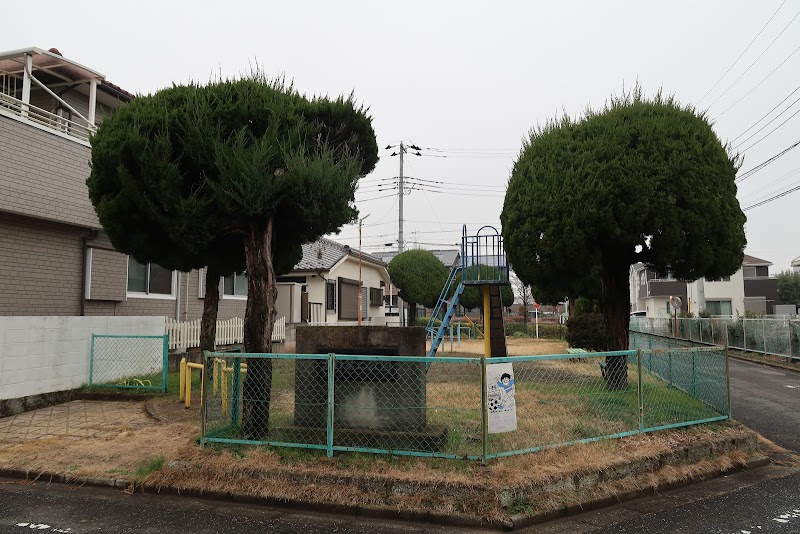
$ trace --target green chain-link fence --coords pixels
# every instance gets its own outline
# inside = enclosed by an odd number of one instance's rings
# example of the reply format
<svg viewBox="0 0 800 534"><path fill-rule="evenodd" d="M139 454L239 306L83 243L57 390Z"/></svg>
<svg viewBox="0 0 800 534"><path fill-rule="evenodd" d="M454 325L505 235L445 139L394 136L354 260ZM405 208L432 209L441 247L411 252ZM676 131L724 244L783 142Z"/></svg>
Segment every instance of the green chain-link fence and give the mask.
<svg viewBox="0 0 800 534"><path fill-rule="evenodd" d="M665 318L633 317L630 324L631 331L702 343L729 347L734 349L784 357L793 361L800 360L800 320L787 318Z"/></svg>
<svg viewBox="0 0 800 534"><path fill-rule="evenodd" d="M89 386L102 387L155 390L165 393L167 384L167 372L168 336L127 335L101 335L93 334L91 339L90 358Z"/></svg>
<svg viewBox="0 0 800 534"><path fill-rule="evenodd" d="M263 444L325 450L331 456L336 450L479 460L555 447L728 418L727 374L723 349L672 348L668 350L643 346L641 350L618 352L496 358L416 357L316 354L244 354L206 353L202 435L204 442ZM627 372L627 385L611 391L605 379L607 358L625 358L622 368Z"/></svg>

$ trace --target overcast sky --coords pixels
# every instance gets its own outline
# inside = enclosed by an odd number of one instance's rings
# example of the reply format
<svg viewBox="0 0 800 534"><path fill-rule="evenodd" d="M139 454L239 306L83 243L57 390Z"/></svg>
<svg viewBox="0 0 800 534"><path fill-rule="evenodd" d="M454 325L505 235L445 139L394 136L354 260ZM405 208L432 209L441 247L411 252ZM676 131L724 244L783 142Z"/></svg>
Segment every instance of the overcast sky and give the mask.
<svg viewBox="0 0 800 534"><path fill-rule="evenodd" d="M347 2L201 2L143 1L124 3L67 1L43 1L17 9L14 24L5 24L0 39L0 50L28 47L58 48L64 56L106 74L108 80L132 92L146 93L189 80L207 81L213 73L236 77L256 62L269 74L284 74L302 93L335 95L351 93L370 108L382 154L376 170L364 180L357 197L362 216L369 214L364 227L365 251L387 250L397 246L397 196L378 188L398 175L398 159L382 148L403 141L423 147L422 156L406 156L405 172L429 191L413 190L405 197L406 247L451 248L459 241L463 222L473 229L484 224L498 225L505 187L523 138L531 127L562 112L577 116L586 106L600 107L610 95L639 82L648 94L660 89L709 111L719 136L746 151L742 174L800 140L800 116L788 118L800 108L799 90L769 115L770 110L800 86L800 1L783 1L557 2ZM746 211L747 253L773 262L772 273L788 268L791 260L800 255L800 195L800 191ZM800 185L800 146L740 183L738 195L743 208ZM357 246L357 228L348 225L335 240ZM786 108L790 108L752 138L745 140ZM734 63L763 27L763 32L740 59ZM734 68L703 98L730 66Z"/></svg>

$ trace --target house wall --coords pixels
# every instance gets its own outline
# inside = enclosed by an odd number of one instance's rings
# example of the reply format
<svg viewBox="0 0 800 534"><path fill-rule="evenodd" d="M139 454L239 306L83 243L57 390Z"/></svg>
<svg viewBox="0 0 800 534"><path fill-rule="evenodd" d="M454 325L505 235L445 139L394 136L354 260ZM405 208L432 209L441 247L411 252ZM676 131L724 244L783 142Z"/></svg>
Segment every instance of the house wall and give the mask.
<svg viewBox="0 0 800 534"><path fill-rule="evenodd" d="M711 281L705 280L703 286L706 302L711 301L730 301L733 315L743 315L745 310L744 286L743 271L740 269L731 276L729 281ZM697 280L688 284L688 295L691 305L690 311L696 315L701 311L700 302L699 285Z"/></svg>
<svg viewBox="0 0 800 534"><path fill-rule="evenodd" d="M362 283L364 288L380 288L382 281L388 285L388 274L385 267L377 266L371 263L362 262ZM354 280L359 280L358 259L348 255L344 260L335 266L325 278L330 279L347 278ZM385 310L384 306L372 306L367 304L367 316L361 318L364 320L369 319L372 324L385 324ZM312 299L312 295L309 295L309 300L316 302L325 302L324 287L322 284L316 284L322 292L320 300ZM336 321L336 312L327 313L327 321ZM367 291L367 300L369 297L369 291ZM337 301L337 309L339 304Z"/></svg>
<svg viewBox="0 0 800 534"><path fill-rule="evenodd" d="M89 174L90 150L88 146L0 114L0 210L87 228L101 228L88 196L85 182Z"/></svg>
<svg viewBox="0 0 800 534"><path fill-rule="evenodd" d="M80 311L80 294L83 263L80 238L87 233L79 228L0 212L0 316L78 315Z"/></svg>

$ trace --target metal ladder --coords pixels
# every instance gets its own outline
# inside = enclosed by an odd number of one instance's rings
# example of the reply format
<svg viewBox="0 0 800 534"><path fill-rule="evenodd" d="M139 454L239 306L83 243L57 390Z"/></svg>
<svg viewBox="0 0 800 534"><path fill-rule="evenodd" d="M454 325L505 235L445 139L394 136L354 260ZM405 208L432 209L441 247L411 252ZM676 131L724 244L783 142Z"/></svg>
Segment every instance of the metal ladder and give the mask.
<svg viewBox="0 0 800 534"><path fill-rule="evenodd" d="M426 327L426 335L431 338L431 346L428 352L428 357L434 357L438 348L443 340L451 320L453 316L460 297L464 290L464 286L462 282L456 287L450 300L447 300L447 296L461 271L463 267L455 267L451 272L444 286L437 303ZM435 322L442 314L441 323L437 329Z"/></svg>

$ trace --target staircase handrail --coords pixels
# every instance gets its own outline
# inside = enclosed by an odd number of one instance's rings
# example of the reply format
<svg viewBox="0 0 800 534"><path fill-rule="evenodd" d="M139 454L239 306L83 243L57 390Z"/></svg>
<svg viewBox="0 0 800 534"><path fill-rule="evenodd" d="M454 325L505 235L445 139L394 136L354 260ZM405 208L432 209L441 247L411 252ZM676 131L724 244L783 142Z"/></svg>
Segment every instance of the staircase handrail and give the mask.
<svg viewBox="0 0 800 534"><path fill-rule="evenodd" d="M454 267L451 271L441 293L439 298L426 327L426 332L431 333L436 332L435 322L442 310L443 306L447 304L447 296L457 276L461 271L462 267Z"/></svg>

